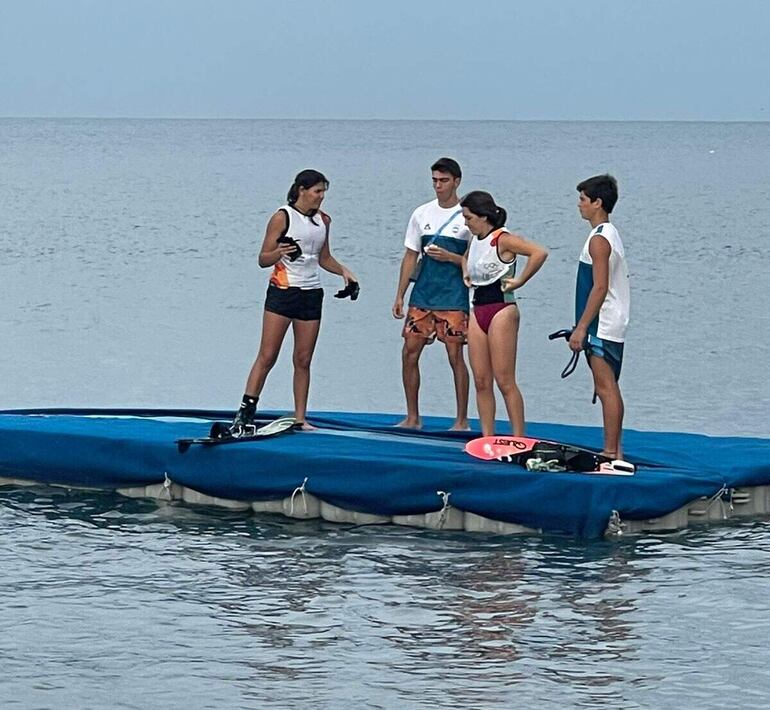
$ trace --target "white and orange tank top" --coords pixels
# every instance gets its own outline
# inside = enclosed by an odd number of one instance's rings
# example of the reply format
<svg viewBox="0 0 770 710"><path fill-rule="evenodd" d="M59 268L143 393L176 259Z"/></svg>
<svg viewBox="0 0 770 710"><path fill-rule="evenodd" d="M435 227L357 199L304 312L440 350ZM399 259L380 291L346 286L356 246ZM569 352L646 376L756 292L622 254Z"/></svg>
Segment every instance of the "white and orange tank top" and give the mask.
<svg viewBox="0 0 770 710"><path fill-rule="evenodd" d="M515 269L516 257L510 262L505 262L500 258L497 247L499 237L507 231L503 228L498 228L482 239L475 237L471 240L467 261L468 274L474 287L490 285L505 276L512 275Z"/></svg>
<svg viewBox="0 0 770 710"><path fill-rule="evenodd" d="M270 279L271 284L280 288L297 287L301 289L315 289L321 287L319 264L319 256L322 248L327 239L331 218L323 212L319 211L312 215L306 215L288 204L278 209L286 214L287 228L284 234L296 240L300 246L302 255L293 262L286 256L282 257L274 266Z"/></svg>

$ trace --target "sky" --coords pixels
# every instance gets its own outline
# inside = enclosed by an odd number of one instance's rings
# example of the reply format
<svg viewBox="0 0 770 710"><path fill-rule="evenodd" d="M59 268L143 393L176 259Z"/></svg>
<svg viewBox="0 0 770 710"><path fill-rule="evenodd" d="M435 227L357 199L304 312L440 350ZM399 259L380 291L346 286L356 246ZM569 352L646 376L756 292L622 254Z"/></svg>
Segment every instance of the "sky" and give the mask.
<svg viewBox="0 0 770 710"><path fill-rule="evenodd" d="M770 2L761 0L440 0L0 0L0 117L328 118L333 119L655 120L770 121Z"/></svg>

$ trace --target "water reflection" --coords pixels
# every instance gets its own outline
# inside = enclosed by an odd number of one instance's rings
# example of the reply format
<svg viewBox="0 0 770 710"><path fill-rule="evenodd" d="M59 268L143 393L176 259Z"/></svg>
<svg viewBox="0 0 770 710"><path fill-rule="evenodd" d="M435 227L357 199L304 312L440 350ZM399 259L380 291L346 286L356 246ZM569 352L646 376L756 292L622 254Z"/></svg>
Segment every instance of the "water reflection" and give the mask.
<svg viewBox="0 0 770 710"><path fill-rule="evenodd" d="M715 698L725 698L730 681L700 673L704 658L717 662L721 653L752 669L770 628L766 613L769 525L757 523L615 542L581 543L555 538L507 538L383 527L355 527L136 501L111 495L40 488L0 490L0 564L6 572L0 581L0 652L11 678L0 692L16 694L32 682L53 687L72 674L86 689L96 682L80 659L96 656L116 674L129 673L137 664L178 681L214 706L283 706L290 704L369 707L474 706L587 706L644 707L671 704L694 679ZM132 688L136 708L152 704L153 683L141 681ZM47 638L48 655L43 663L31 664L37 637ZM758 671L751 694L770 689L767 671ZM25 707L44 706L45 693Z"/></svg>

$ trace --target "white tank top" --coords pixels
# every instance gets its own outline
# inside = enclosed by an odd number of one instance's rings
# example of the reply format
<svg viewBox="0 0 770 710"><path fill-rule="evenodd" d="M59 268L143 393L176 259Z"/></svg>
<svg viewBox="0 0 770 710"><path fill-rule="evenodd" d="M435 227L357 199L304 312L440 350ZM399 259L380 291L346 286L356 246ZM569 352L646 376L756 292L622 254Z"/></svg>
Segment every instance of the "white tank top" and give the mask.
<svg viewBox="0 0 770 710"><path fill-rule="evenodd" d="M615 226L608 221L599 225L591 231L580 254L576 295L576 322L582 315L593 285L593 265L589 249L591 239L598 234L607 240L611 248L609 260L609 280L607 294L596 319L589 326L589 333L600 338L616 342L624 342L629 319L630 307L630 294L628 266L626 262L624 246Z"/></svg>
<svg viewBox="0 0 770 710"><path fill-rule="evenodd" d="M326 241L331 218L320 210L311 217L300 212L292 206L286 205L278 209L287 215L288 225L286 235L296 240L301 247L302 255L293 262L288 256L282 257L274 266L270 279L270 283L280 288L297 287L301 289L313 289L321 287L318 259L321 249Z"/></svg>
<svg viewBox="0 0 770 710"><path fill-rule="evenodd" d="M500 259L497 249L498 239L506 231L503 227L493 231L483 239L474 236L471 240L467 261L468 265L468 273L474 287L489 285L506 275L515 264L516 259L506 262Z"/></svg>

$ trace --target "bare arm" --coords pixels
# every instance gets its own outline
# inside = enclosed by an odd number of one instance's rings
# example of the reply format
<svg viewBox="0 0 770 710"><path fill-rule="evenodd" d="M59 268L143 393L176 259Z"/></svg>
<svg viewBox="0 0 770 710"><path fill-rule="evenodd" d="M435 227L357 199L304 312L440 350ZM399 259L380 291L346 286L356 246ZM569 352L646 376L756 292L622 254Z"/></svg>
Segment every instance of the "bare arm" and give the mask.
<svg viewBox="0 0 770 710"><path fill-rule="evenodd" d="M609 260L611 253L611 247L608 241L603 237L596 235L589 241L589 253L592 259L593 285L591 290L582 315L575 327L569 341L569 347L574 351L579 351L583 349L587 335L588 326L596 318L607 295L609 283Z"/></svg>
<svg viewBox="0 0 770 710"><path fill-rule="evenodd" d="M548 256L548 251L536 242L528 240L520 235L511 233L503 233L500 237L498 244L498 252L503 260L509 261L518 255L526 256L527 260L525 267L515 278L505 278L503 285L505 292L521 288L526 283L538 272L545 262Z"/></svg>
<svg viewBox="0 0 770 710"><path fill-rule="evenodd" d="M336 260L331 253L329 245L329 239L328 222L327 225L327 237L320 251L318 263L321 268L331 273L342 276L346 284L352 281L358 281L354 274L344 265Z"/></svg>
<svg viewBox="0 0 770 710"><path fill-rule="evenodd" d="M414 272L418 257L418 252L406 247L400 268L396 298L392 310L394 318L404 318L403 305L405 294L409 284L410 275Z"/></svg>
<svg viewBox="0 0 770 710"><path fill-rule="evenodd" d="M258 263L260 267L265 268L272 266L285 256L289 255L295 251L296 247L292 245L283 244L279 244L277 240L285 230L287 225L287 218L285 213L279 210L270 218L267 226L265 235L258 258Z"/></svg>

